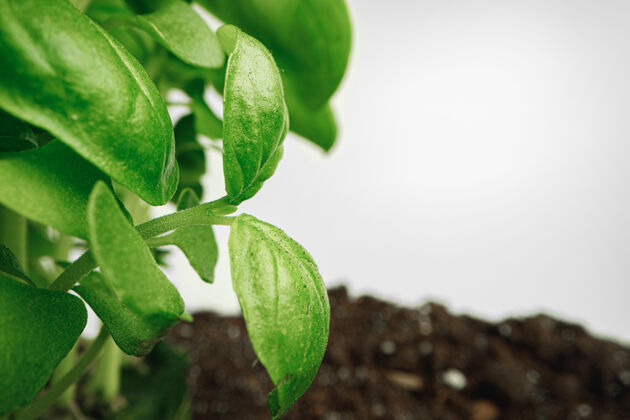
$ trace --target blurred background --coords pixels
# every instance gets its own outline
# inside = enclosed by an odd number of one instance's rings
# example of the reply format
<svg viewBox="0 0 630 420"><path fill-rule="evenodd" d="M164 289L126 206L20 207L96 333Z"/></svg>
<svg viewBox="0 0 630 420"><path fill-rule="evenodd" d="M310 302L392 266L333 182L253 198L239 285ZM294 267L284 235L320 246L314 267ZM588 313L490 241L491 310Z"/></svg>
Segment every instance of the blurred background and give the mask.
<svg viewBox="0 0 630 420"><path fill-rule="evenodd" d="M239 208L280 227L306 247L314 257L328 286L347 284L352 295L371 293L408 306L435 299L456 311L495 320L511 315L527 315L541 311L584 324L593 334L630 341L630 279L630 141L630 58L630 2L608 0L494 1L347 0L355 28L350 68L333 103L339 119L340 135L330 155L291 134L285 141L285 157L261 193ZM226 245L228 230L216 228L221 251L215 285L201 283L178 250L171 249L172 276L191 311L209 309L225 313L238 313L238 303L231 287ZM224 195L223 178L206 178L207 201ZM212 174L222 165L219 153L208 151ZM208 91L212 104L220 108L220 101Z"/></svg>

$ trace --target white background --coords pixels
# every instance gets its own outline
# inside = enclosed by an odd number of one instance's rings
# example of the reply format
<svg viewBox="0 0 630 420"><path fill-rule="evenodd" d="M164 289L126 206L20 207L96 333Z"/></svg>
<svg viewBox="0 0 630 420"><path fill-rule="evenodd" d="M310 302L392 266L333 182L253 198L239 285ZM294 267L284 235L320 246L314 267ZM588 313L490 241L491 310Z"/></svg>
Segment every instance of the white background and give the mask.
<svg viewBox="0 0 630 420"><path fill-rule="evenodd" d="M630 2L602 0L482 1L348 0L354 26L354 42L350 66L342 87L333 101L340 123L339 143L328 156L305 141L289 135L284 156L274 177L241 209L284 229L312 253L328 286L347 284L353 294L369 293L412 306L431 298L444 302L454 311L494 319L543 311L581 323L597 334L630 340L630 199ZM215 285L203 285L178 252L173 253L177 270L170 270L190 310L209 309L235 313L239 307L231 288L226 246L227 227L216 229L222 252ZM207 201L224 194L220 156L210 151Z"/></svg>

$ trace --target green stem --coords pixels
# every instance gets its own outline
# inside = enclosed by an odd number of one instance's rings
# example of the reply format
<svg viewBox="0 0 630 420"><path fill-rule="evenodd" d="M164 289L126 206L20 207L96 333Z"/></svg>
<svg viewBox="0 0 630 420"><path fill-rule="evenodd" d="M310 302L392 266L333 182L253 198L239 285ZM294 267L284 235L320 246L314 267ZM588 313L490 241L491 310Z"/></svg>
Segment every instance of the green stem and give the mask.
<svg viewBox="0 0 630 420"><path fill-rule="evenodd" d="M235 217L221 216L217 216L211 213L211 208L216 205L216 202L212 202L153 219L136 226L138 233L146 240L156 236L173 230L182 227L194 225L230 225ZM71 288L84 277L97 267L97 263L88 249L79 259L78 259L65 269L49 287L51 290L60 290L65 291Z"/></svg>
<svg viewBox="0 0 630 420"><path fill-rule="evenodd" d="M27 222L24 217L5 207L0 205L0 242L11 250L21 264L23 269L26 269L27 265Z"/></svg>
<svg viewBox="0 0 630 420"><path fill-rule="evenodd" d="M121 366L123 354L113 339L109 337L106 344L87 385L86 389L101 396L102 401L110 405L118 395L120 387L121 377Z"/></svg>
<svg viewBox="0 0 630 420"><path fill-rule="evenodd" d="M22 410L16 413L15 420L32 420L41 416L57 399L68 387L75 383L96 358L107 341L109 334L106 328L102 327L99 334L85 353L81 357L71 370L56 383L39 399Z"/></svg>
<svg viewBox="0 0 630 420"><path fill-rule="evenodd" d="M66 291L73 287L77 282L88 274L97 267L97 264L89 250L88 250L75 261L66 268L49 287L52 290L57 290Z"/></svg>

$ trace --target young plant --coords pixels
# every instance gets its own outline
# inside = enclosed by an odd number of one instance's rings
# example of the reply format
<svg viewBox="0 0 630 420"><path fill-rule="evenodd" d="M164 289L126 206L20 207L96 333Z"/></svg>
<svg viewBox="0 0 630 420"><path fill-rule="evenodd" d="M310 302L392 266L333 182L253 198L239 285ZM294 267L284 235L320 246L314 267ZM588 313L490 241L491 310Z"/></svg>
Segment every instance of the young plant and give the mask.
<svg viewBox="0 0 630 420"><path fill-rule="evenodd" d="M309 253L278 228L245 214L232 216L240 203L254 196L273 174L282 157L283 142L289 128L327 151L334 143L337 128L328 102L345 73L350 47L350 25L344 0L201 0L199 5L227 24L214 33L190 4L182 0L47 0L0 0L0 243L0 395L0 415L22 420L37 418L78 380L105 347L109 366L100 365L88 389L108 389L103 395L115 395L119 357L113 356L110 336L124 353L134 356L147 355L177 321L191 319L177 290L158 267L159 246L179 246L203 281L213 282L217 254L212 225L230 226L229 247L232 280L255 352L276 386L267 399L272 417L279 418L310 385L323 358L328 338L329 308L325 286ZM226 196L215 201L200 203L206 156L198 135L212 139L211 149L222 151ZM100 333L76 360L76 344L86 324L86 302L104 323ZM187 92L189 113L172 126L165 98L173 88ZM176 197L177 212L135 224L147 211L147 205L162 205ZM218 118L204 100L204 90L210 86L223 95L223 119ZM72 263L65 262L76 239L82 240L87 250Z"/></svg>

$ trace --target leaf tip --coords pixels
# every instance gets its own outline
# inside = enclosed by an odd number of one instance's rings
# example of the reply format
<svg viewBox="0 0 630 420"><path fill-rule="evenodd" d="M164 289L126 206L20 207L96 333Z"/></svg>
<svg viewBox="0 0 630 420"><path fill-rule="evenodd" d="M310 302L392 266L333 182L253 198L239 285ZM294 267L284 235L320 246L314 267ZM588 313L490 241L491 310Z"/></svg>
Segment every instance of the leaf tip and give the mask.
<svg viewBox="0 0 630 420"><path fill-rule="evenodd" d="M236 27L232 25L225 25L217 30L217 37L218 37L222 47L227 54L229 54L233 52L236 46L240 30Z"/></svg>

